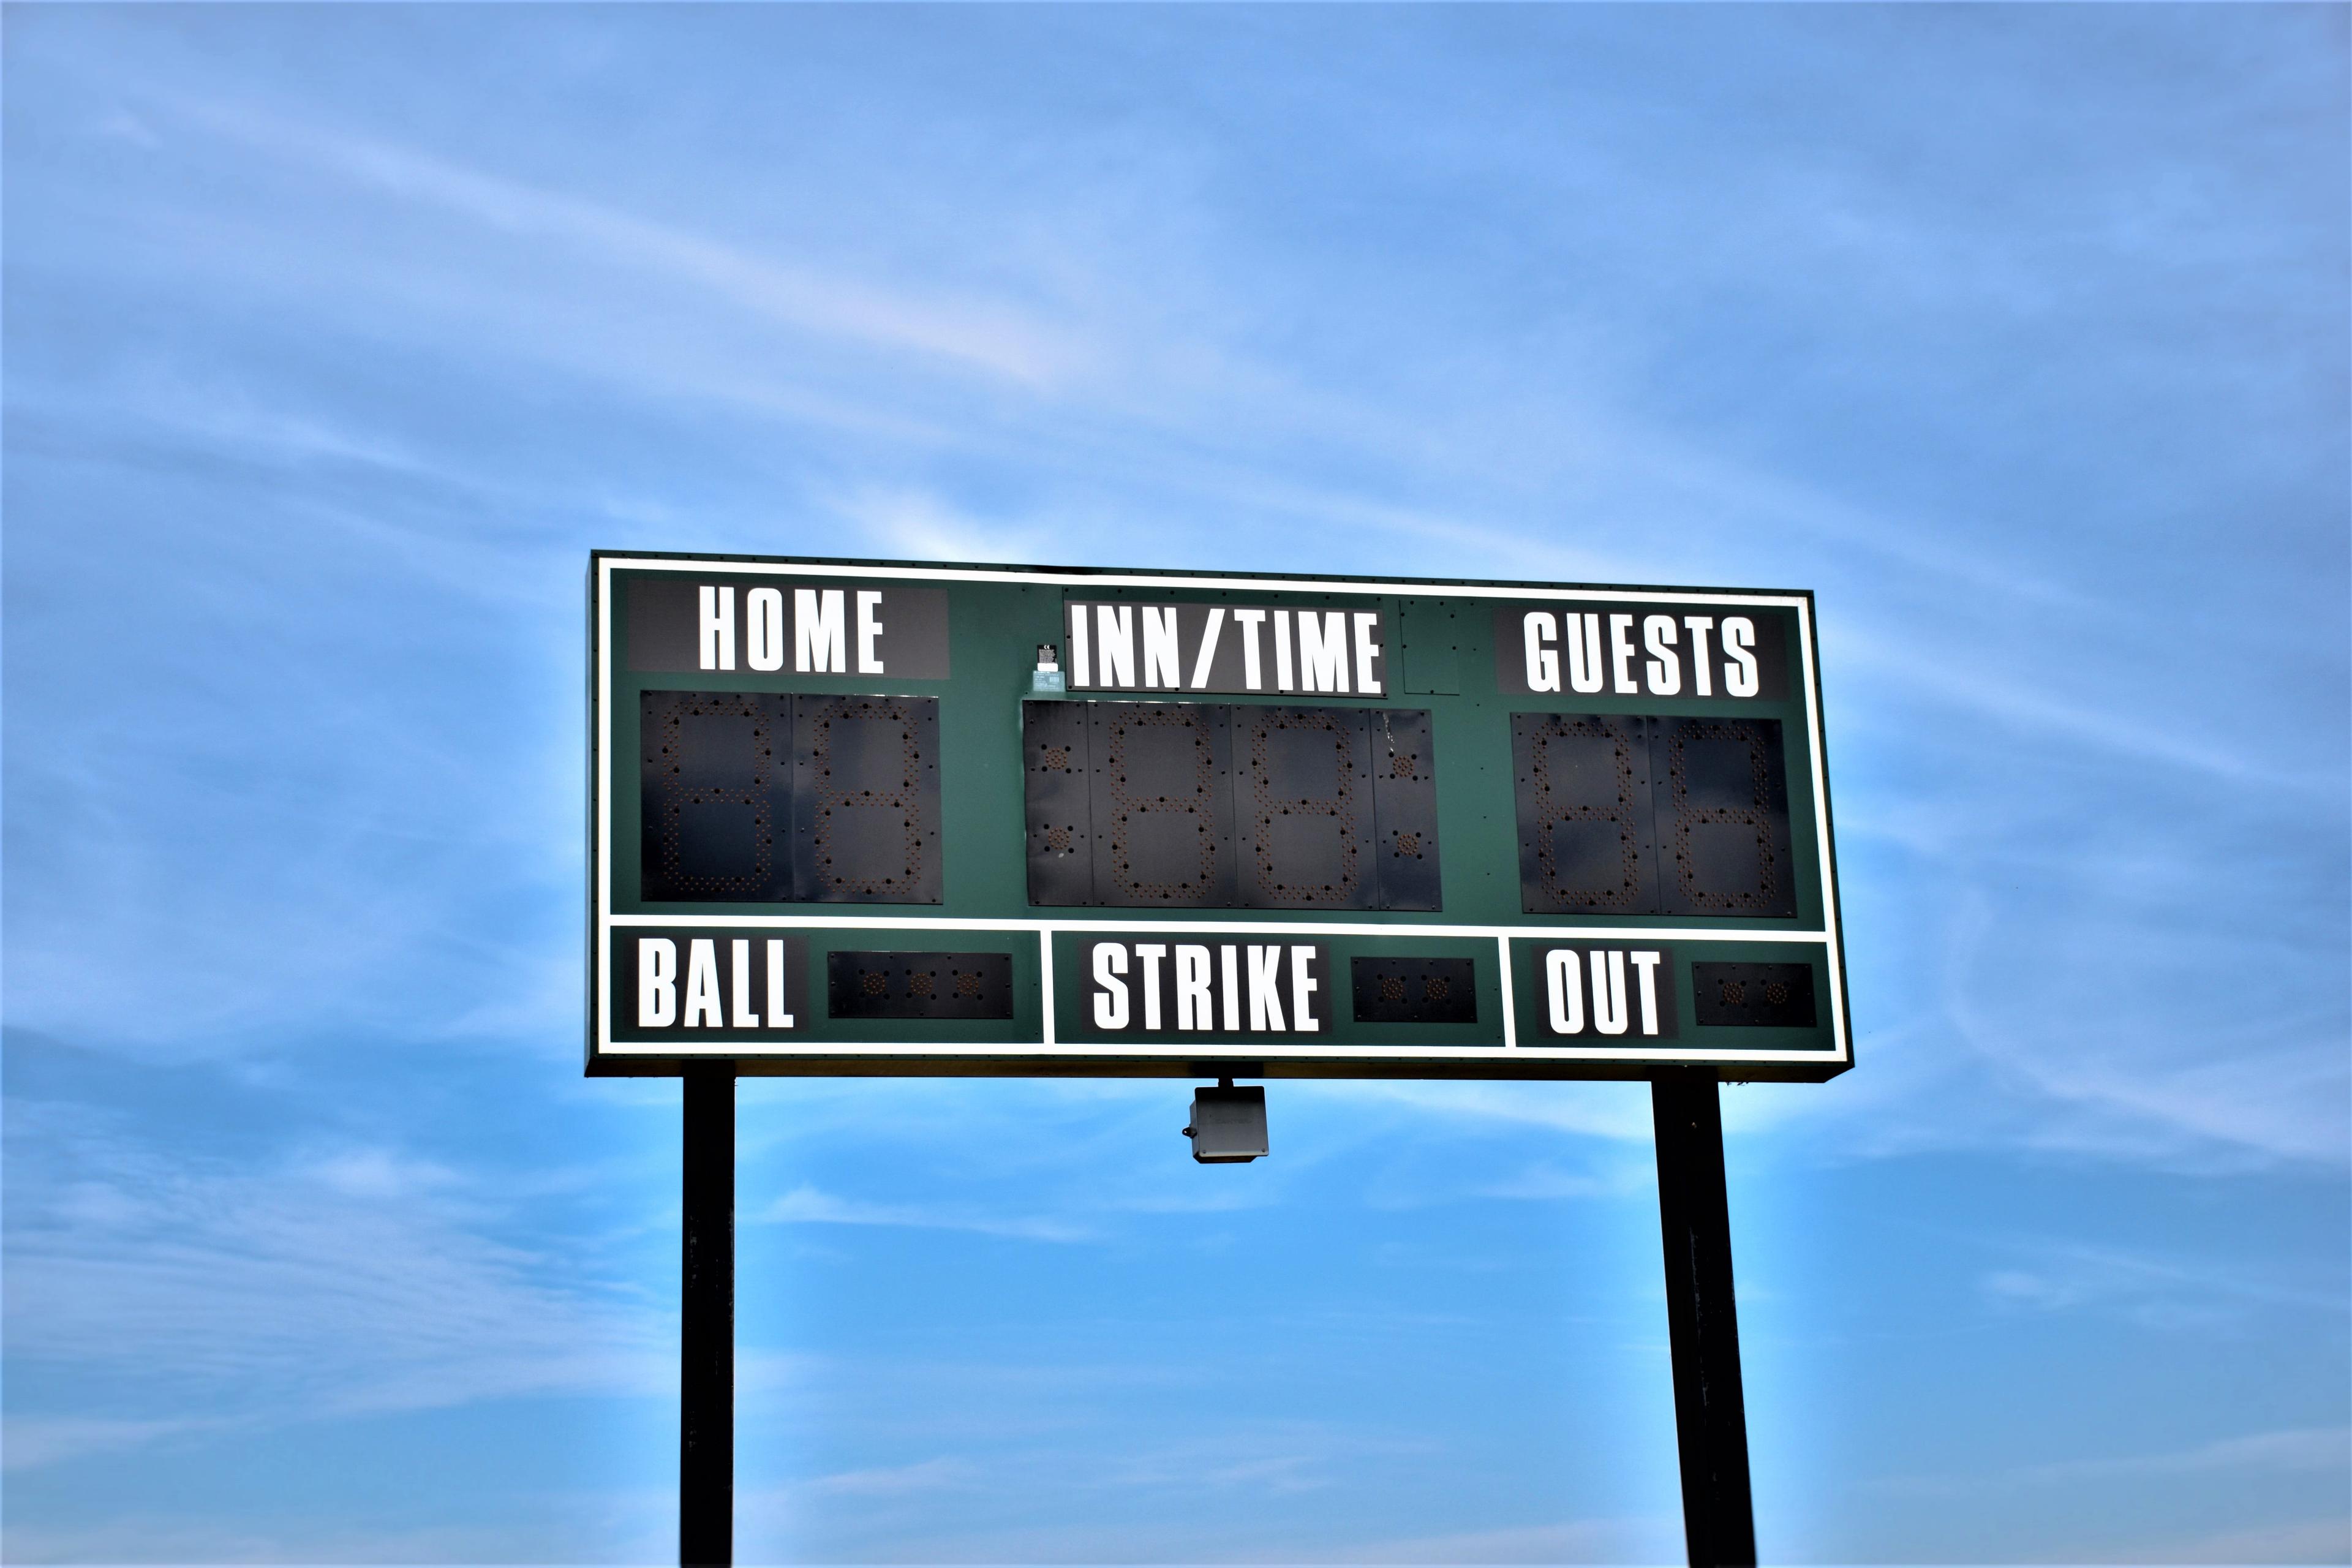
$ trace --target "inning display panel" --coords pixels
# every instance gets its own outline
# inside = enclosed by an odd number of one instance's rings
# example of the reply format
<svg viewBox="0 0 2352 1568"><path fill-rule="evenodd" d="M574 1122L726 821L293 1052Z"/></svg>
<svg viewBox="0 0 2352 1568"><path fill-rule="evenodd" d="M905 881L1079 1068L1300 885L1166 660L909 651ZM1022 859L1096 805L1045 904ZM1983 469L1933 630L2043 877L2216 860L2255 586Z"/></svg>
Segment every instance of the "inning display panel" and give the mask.
<svg viewBox="0 0 2352 1568"><path fill-rule="evenodd" d="M1499 1078L1640 1077L1660 1066L1709 1066L1726 1079L1825 1079L1853 1064L1810 593L1296 577L595 552L590 562L591 889L587 1071L668 1074L715 1058L748 1073Z"/></svg>

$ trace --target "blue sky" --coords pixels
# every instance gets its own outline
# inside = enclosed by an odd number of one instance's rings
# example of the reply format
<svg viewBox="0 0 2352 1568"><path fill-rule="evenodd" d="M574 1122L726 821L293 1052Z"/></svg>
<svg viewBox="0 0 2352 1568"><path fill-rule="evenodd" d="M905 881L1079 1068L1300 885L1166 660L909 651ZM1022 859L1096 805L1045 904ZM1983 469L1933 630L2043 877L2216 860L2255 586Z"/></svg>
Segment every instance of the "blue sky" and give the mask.
<svg viewBox="0 0 2352 1568"><path fill-rule="evenodd" d="M5 1525L10 1561L650 1562L673 1542L677 1114L675 1086L580 1079L583 565L599 546L1816 588L1860 1066L1832 1084L1726 1090L1759 1541L1774 1562L2345 1562L2352 1553L2352 1125L2348 1036L2347 14L2342 6L992 9L11 7L5 12ZM1270 1161L1205 1170L1183 1158L1181 1085L808 1081L747 1085L740 1104L740 1552L747 1562L1669 1562L1681 1551L1646 1097L1628 1085L1276 1085Z"/></svg>

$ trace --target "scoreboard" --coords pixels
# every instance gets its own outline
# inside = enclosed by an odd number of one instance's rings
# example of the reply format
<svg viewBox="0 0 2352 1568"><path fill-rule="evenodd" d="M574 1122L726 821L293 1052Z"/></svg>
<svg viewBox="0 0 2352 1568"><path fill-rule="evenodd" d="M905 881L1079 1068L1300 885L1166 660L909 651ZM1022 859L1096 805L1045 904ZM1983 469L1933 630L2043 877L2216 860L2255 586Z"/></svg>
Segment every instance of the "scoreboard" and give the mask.
<svg viewBox="0 0 2352 1568"><path fill-rule="evenodd" d="M1503 1078L1640 1077L1663 1066L1711 1068L1727 1079L1824 1079L1852 1064L1810 593L1110 571L596 552L590 561L591 896L587 1068L592 1075L666 1074L717 1058L745 1073Z"/></svg>

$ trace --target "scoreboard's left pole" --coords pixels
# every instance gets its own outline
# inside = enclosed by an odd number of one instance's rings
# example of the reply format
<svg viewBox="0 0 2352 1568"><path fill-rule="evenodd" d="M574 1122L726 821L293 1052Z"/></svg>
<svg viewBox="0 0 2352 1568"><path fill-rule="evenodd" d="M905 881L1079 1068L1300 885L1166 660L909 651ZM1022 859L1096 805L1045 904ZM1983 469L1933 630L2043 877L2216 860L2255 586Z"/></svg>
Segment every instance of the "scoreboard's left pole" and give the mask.
<svg viewBox="0 0 2352 1568"><path fill-rule="evenodd" d="M685 1071L683 1127L679 1559L682 1568L729 1568L732 1562L734 1287L735 1070L730 1062Z"/></svg>

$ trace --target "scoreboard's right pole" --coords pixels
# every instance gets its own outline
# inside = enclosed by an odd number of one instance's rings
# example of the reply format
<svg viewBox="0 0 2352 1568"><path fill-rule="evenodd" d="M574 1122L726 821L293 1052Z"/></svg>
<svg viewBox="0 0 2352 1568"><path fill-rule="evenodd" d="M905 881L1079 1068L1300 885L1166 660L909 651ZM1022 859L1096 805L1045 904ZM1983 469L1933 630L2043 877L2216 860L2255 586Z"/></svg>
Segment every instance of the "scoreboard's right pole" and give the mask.
<svg viewBox="0 0 2352 1568"><path fill-rule="evenodd" d="M1717 1079L1710 1069L1672 1068L1653 1075L1652 1090L1677 1434L1687 1551L1692 1568L1752 1568L1757 1562L1738 1343Z"/></svg>

